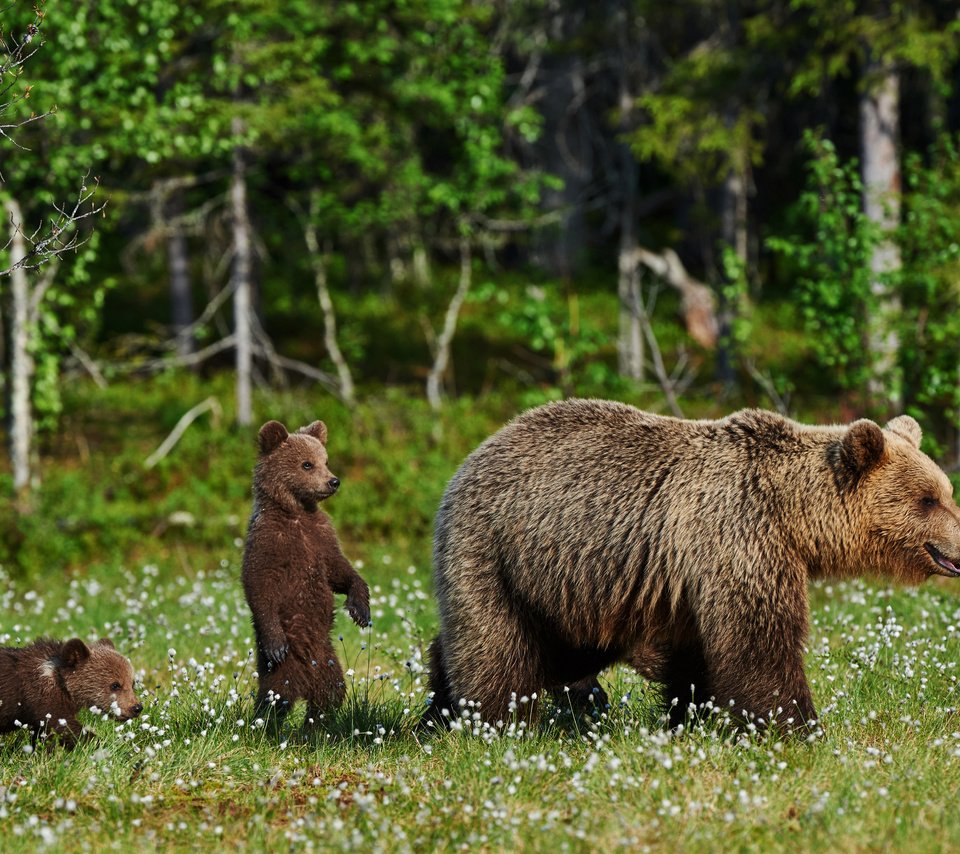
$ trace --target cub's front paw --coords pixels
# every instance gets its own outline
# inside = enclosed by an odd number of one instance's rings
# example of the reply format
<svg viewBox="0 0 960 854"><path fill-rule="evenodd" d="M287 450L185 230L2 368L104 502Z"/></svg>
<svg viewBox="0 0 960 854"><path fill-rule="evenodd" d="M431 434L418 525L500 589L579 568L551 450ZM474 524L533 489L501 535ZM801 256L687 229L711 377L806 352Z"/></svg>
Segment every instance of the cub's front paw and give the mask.
<svg viewBox="0 0 960 854"><path fill-rule="evenodd" d="M274 668L284 661L289 651L289 645L285 641L276 644L266 645L263 646L263 652L271 669Z"/></svg>
<svg viewBox="0 0 960 854"><path fill-rule="evenodd" d="M345 607L352 620L360 627L367 627L370 623L370 612L369 603L365 599L355 598L351 595L347 599L345 603Z"/></svg>

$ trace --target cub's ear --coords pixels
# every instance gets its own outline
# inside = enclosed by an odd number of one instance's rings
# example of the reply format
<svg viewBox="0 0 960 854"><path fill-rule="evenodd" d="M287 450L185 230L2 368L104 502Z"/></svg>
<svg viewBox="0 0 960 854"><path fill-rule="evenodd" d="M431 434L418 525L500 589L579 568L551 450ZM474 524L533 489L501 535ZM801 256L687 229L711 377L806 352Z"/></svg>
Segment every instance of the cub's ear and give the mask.
<svg viewBox="0 0 960 854"><path fill-rule="evenodd" d="M891 420L885 425L885 429L896 434L910 442L913 446L919 449L922 437L922 431L920 425L915 419L908 415L901 415Z"/></svg>
<svg viewBox="0 0 960 854"><path fill-rule="evenodd" d="M82 639L78 638L73 638L66 642L63 647L59 657L63 666L70 668L74 668L87 659L90 655L90 651Z"/></svg>
<svg viewBox="0 0 960 854"><path fill-rule="evenodd" d="M261 455L266 455L273 451L288 438L288 432L285 426L281 422L272 420L265 423L260 429L258 435L258 444Z"/></svg>
<svg viewBox="0 0 960 854"><path fill-rule="evenodd" d="M851 472L859 476L867 473L879 463L884 449L884 439L882 431L878 425L869 419L861 419L850 425L841 443L842 457L844 462Z"/></svg>
<svg viewBox="0 0 960 854"><path fill-rule="evenodd" d="M319 440L322 444L326 444L328 436L327 427L323 421L317 420L304 427L300 428L299 433L309 435Z"/></svg>
<svg viewBox="0 0 960 854"><path fill-rule="evenodd" d="M115 646L110 638L105 637L98 639L98 645L107 647L111 649L115 649Z"/></svg>

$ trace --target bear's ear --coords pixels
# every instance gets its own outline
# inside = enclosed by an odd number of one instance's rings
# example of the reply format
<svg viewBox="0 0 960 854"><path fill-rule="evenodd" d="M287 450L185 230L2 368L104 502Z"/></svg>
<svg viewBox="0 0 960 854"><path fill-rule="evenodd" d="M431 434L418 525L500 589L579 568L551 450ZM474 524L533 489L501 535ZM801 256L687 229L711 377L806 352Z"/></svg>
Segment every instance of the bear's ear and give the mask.
<svg viewBox="0 0 960 854"><path fill-rule="evenodd" d="M74 668L87 659L90 655L90 651L82 639L78 638L73 638L66 642L63 647L59 657L63 666L70 668Z"/></svg>
<svg viewBox="0 0 960 854"><path fill-rule="evenodd" d="M265 423L260 429L258 436L258 444L261 455L266 455L273 451L288 438L288 432L285 426L281 422L272 420Z"/></svg>
<svg viewBox="0 0 960 854"><path fill-rule="evenodd" d="M115 649L115 646L110 638L105 637L98 639L98 645L107 647L111 649Z"/></svg>
<svg viewBox="0 0 960 854"><path fill-rule="evenodd" d="M901 415L891 420L886 424L885 429L896 434L910 442L913 446L919 449L922 437L922 431L920 425L915 419L908 415Z"/></svg>
<svg viewBox="0 0 960 854"><path fill-rule="evenodd" d="M327 427L323 421L317 420L306 426L301 428L298 432L304 434L309 435L319 440L322 444L326 444L328 436Z"/></svg>
<svg viewBox="0 0 960 854"><path fill-rule="evenodd" d="M884 448L884 439L882 431L878 425L869 419L862 419L851 424L841 443L844 462L858 476L865 474L875 467L880 461Z"/></svg>

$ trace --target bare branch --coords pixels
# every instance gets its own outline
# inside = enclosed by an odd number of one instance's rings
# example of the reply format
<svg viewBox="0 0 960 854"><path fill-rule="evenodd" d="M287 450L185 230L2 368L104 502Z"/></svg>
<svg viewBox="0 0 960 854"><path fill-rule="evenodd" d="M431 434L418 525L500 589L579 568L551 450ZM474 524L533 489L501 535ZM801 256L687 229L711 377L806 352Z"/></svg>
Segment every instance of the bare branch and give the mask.
<svg viewBox="0 0 960 854"><path fill-rule="evenodd" d="M8 276L18 268L35 269L67 253L78 249L90 238L81 235L78 229L79 223L105 211L106 201L96 205L91 202L99 187L99 181L95 178L93 188L88 187L86 177L81 184L78 194L71 207L54 205L57 216L45 226L41 223L30 235L24 231L22 222L11 222L11 229L21 233L28 245L26 253L8 268L0 271L0 276Z"/></svg>
<svg viewBox="0 0 960 854"><path fill-rule="evenodd" d="M222 416L222 409L217 399L213 397L209 397L193 407L184 414L164 441L147 459L144 463L145 468L151 469L164 458L177 443L189 427L199 416L208 411L212 413L215 427Z"/></svg>
<svg viewBox="0 0 960 854"><path fill-rule="evenodd" d="M677 254L670 248L659 254L638 246L633 252L632 263L642 264L680 292L682 301L682 310L688 333L702 346L712 348L716 346L718 334L718 325L715 312L715 296L708 286L690 276Z"/></svg>

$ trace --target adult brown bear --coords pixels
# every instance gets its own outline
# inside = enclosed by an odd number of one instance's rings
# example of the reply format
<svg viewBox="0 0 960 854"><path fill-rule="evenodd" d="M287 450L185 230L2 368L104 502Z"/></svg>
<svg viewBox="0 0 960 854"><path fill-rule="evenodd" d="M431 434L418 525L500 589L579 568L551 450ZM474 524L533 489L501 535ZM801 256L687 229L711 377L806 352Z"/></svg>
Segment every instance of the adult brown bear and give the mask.
<svg viewBox="0 0 960 854"><path fill-rule="evenodd" d="M817 717L802 665L808 626L807 580L875 572L912 583L933 575L960 576L960 515L947 477L920 449L920 425L904 415L881 427L866 419L847 426L808 427L767 411L745 410L720 420L691 421L652 415L620 403L574 399L533 409L504 427L470 455L448 485L436 519L434 557L441 630L431 649L432 716L449 707L456 716L461 698L479 703L481 716L492 722L509 718L512 700L577 684L582 691L602 668L623 659L665 683L672 725L682 722L690 703L713 699L739 718L799 726Z"/></svg>

